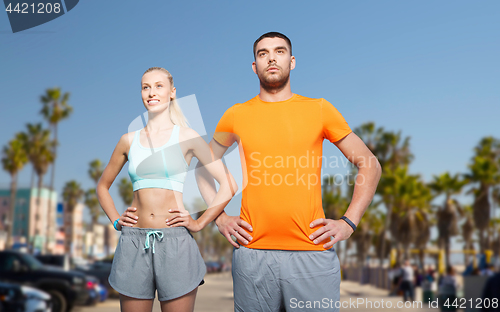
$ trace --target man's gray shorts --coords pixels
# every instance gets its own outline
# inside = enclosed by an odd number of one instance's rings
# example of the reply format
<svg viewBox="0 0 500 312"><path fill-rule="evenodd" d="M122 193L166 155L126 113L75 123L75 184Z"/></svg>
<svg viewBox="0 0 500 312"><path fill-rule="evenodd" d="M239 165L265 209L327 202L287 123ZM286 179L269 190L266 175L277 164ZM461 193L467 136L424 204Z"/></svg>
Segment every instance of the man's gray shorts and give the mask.
<svg viewBox="0 0 500 312"><path fill-rule="evenodd" d="M334 248L323 251L296 251L252 249L241 246L233 250L232 271L234 287L234 303L235 311L257 311L261 312L292 311L339 311L339 303L335 303L340 300L340 264Z"/></svg>
<svg viewBox="0 0 500 312"><path fill-rule="evenodd" d="M184 227L155 229L123 227L115 253L111 272L108 280L111 286L120 293L127 296L140 299L154 299L156 290L158 292L158 300L163 301L180 297L190 292L200 285L206 272L206 266L200 254L198 246L189 231ZM149 239L149 244L145 243Z"/></svg>

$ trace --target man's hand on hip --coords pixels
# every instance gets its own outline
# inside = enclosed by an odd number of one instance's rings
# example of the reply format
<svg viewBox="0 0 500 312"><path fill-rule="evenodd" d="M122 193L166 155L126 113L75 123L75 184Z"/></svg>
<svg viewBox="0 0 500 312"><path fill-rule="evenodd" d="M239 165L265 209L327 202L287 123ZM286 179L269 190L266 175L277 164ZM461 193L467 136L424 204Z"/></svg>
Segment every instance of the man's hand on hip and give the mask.
<svg viewBox="0 0 500 312"><path fill-rule="evenodd" d="M326 249L331 248L334 244L340 241L348 239L354 231L347 223L342 220L338 220L326 219L321 218L313 221L310 225L311 229L319 225L324 225L309 236L310 239L316 244L317 244L327 239L331 236L335 238L322 246Z"/></svg>
<svg viewBox="0 0 500 312"><path fill-rule="evenodd" d="M229 216L223 212L216 220L215 222L220 232L234 247L239 248L239 244L232 239L231 236L232 234L239 241L244 243L246 245L252 240L252 236L245 230L252 232L253 230L250 224L242 220L237 216Z"/></svg>

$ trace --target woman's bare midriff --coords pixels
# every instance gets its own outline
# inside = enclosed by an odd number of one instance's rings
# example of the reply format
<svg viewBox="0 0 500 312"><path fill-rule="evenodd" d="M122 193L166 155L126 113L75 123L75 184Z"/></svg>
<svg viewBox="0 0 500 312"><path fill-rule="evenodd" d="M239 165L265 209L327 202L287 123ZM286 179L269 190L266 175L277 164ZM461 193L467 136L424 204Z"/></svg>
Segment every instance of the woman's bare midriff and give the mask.
<svg viewBox="0 0 500 312"><path fill-rule="evenodd" d="M169 219L176 214L169 213L168 210L177 208L179 202L181 206L180 209L185 209L182 205L182 193L166 189L150 188L140 189L134 192L133 202L132 202L131 207L137 208L134 215L138 216L137 223L132 227L145 228L162 228L171 227L166 225L166 219Z"/></svg>

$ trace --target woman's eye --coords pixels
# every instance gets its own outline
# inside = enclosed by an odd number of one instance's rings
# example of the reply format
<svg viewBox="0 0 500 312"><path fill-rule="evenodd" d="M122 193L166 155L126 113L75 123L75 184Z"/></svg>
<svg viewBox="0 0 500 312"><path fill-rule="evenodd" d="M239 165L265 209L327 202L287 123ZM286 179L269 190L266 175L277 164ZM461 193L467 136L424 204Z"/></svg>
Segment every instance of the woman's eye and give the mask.
<svg viewBox="0 0 500 312"><path fill-rule="evenodd" d="M157 87L161 88L162 86L163 85L158 85Z"/></svg>
<svg viewBox="0 0 500 312"><path fill-rule="evenodd" d="M143 89L147 89L149 87L145 86L144 85Z"/></svg>

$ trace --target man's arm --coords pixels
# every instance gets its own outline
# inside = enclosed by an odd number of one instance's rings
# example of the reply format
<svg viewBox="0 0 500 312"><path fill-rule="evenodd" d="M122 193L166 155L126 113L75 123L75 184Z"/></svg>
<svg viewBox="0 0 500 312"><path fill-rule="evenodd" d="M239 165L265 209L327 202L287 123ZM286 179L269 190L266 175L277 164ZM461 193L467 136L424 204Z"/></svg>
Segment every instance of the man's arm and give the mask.
<svg viewBox="0 0 500 312"><path fill-rule="evenodd" d="M223 210L222 213L214 220L221 234L225 236L230 243L237 248L239 248L238 244L232 240L231 235L235 236L239 241L245 244L252 240L251 235L245 230L253 231L251 225L241 219L237 216L228 216ZM196 180L201 194L206 203L210 205L214 199L216 194L214 179L207 170L198 162L195 172ZM229 147L219 144L216 140L212 139L209 145L213 154L213 161L221 159L222 157ZM237 185L233 177L227 168L225 167L227 180L228 179L233 190L237 190Z"/></svg>
<svg viewBox="0 0 500 312"><path fill-rule="evenodd" d="M364 143L356 134L352 132L342 139L334 143L349 161L355 165L358 169L352 200L347 210L344 215L352 221L357 226L367 208L371 202L375 193L382 171L380 164L377 159ZM316 219L309 225L313 228L321 224L325 225L310 235L310 239L316 244L334 235L334 239L324 245L324 248L330 248L337 242L349 238L354 231L344 220Z"/></svg>

